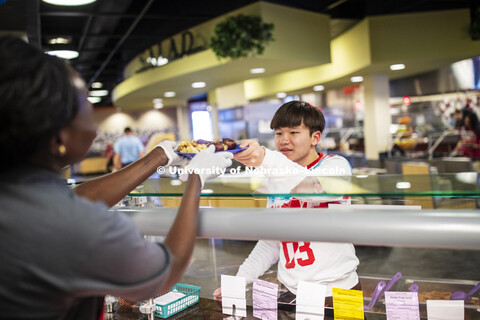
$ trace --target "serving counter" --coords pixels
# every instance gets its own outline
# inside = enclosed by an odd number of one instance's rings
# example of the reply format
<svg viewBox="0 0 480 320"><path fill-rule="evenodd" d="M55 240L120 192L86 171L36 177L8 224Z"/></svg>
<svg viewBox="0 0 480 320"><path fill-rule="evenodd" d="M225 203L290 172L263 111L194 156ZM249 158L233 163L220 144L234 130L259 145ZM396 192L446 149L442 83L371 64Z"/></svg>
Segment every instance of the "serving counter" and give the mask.
<svg viewBox="0 0 480 320"><path fill-rule="evenodd" d="M197 241L191 265L180 282L201 286L200 303L176 315L171 319L227 319L213 299L212 292L220 286L220 274L234 275L258 239L296 241L350 242L355 245L360 262L358 272L363 289L365 306L370 302L374 288L379 280L389 280L398 270L404 275L392 290L407 291L412 282L419 285L421 319L426 319L425 299L448 299L450 293L457 290L470 290L480 279L476 262L480 262L480 212L477 208L480 195L479 174L470 172L452 174L422 175L360 175L349 177L309 177L288 193L272 193L265 189L266 179L256 176L226 175L208 182L202 192ZM146 180L115 208L127 213L151 240L159 241L168 231L174 219L185 185L179 180L171 177ZM351 199L352 206L333 206L327 209L313 208L264 208L269 197L294 197L307 203L313 199L331 200L346 197ZM478 291L465 305L465 319L480 319L480 294ZM107 313L107 319L140 319L141 314L133 308L127 312L123 307L112 313ZM367 319L386 319L384 299L379 299L372 310L364 313ZM278 319L294 319L294 305L280 301ZM261 279L278 283L275 265ZM247 289L247 305L252 305L250 285ZM326 308L326 320L333 313L332 308ZM254 319L249 308L246 319ZM434 292L444 292L443 298ZM437 260L439 256L449 261Z"/></svg>

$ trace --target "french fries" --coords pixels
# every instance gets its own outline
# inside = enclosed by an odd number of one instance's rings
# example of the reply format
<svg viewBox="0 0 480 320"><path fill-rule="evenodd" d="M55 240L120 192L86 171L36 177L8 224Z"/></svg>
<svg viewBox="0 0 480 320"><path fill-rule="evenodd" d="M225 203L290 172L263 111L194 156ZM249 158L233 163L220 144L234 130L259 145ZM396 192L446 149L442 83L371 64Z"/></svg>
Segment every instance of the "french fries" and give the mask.
<svg viewBox="0 0 480 320"><path fill-rule="evenodd" d="M197 142L193 141L192 142L188 141L183 141L178 145L177 150L178 152L187 153L198 153L198 152L207 148L207 145L203 144L198 144Z"/></svg>

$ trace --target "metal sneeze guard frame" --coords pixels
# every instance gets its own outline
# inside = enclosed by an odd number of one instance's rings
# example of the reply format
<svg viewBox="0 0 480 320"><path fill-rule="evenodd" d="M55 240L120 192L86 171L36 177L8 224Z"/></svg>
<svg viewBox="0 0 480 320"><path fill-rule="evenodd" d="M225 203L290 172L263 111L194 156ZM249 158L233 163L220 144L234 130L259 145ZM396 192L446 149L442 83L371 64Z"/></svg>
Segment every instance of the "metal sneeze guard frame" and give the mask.
<svg viewBox="0 0 480 320"><path fill-rule="evenodd" d="M404 210L400 209L390 210L357 209L326 209L284 208L280 209L264 208L200 208L197 237L242 240L259 240L306 241L345 242L360 245L455 249L480 250L480 210ZM140 229L147 235L162 236L166 235L174 220L178 208L137 208L117 210L129 215Z"/></svg>

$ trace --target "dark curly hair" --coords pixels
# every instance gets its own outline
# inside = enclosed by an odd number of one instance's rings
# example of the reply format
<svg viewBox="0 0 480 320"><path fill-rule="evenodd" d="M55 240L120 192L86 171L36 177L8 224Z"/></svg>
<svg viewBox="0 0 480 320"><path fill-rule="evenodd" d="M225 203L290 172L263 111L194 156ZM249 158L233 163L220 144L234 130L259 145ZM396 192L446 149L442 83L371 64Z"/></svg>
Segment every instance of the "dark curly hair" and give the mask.
<svg viewBox="0 0 480 320"><path fill-rule="evenodd" d="M0 158L1 163L0 170L6 169L11 166L26 163L35 154L48 147L49 141L73 120L78 110L77 92L73 84L74 70L62 60L46 54L18 38L10 37L0 37L0 144L3 154Z"/></svg>
<svg viewBox="0 0 480 320"><path fill-rule="evenodd" d="M280 128L289 127L295 127L303 124L310 129L310 135L317 131L323 132L325 125L325 119L323 113L317 108L306 102L298 101L291 101L282 105L275 113L271 121L270 127L275 130Z"/></svg>

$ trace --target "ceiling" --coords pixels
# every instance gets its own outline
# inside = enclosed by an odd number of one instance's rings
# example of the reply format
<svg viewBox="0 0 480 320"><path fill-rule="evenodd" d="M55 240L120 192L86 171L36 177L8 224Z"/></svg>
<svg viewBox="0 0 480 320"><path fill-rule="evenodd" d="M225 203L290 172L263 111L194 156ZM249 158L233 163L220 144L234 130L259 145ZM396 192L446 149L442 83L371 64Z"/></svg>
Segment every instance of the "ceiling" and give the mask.
<svg viewBox="0 0 480 320"><path fill-rule="evenodd" d="M123 70L127 63L138 54L152 45L194 26L257 1L251 0L206 0L202 1L184 0L98 0L92 4L77 7L67 6L55 6L36 0L0 0L0 27L0 31L17 31L26 32L30 43L35 45L46 51L51 49L66 48L79 51L79 57L69 61L89 85L96 81L102 82L105 89L110 91L123 80ZM339 34L355 22L367 16L413 12L466 8L478 4L479 0L293 0L268 0L267 2L308 10L329 15L332 20L332 36ZM49 40L56 37L65 37L71 40L70 44L58 45L49 44ZM112 99L108 96L96 105L110 105Z"/></svg>

